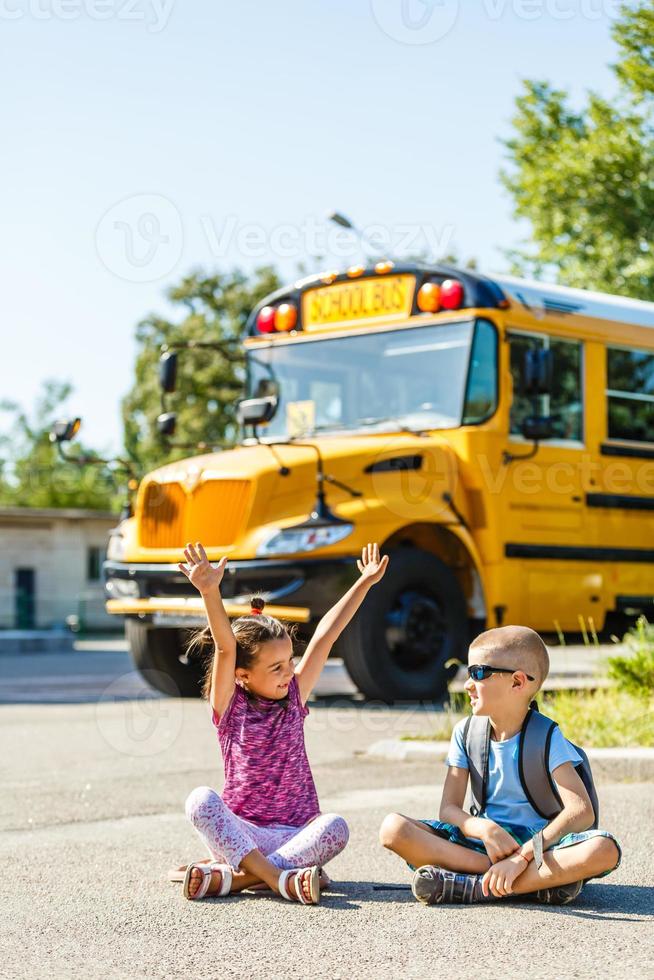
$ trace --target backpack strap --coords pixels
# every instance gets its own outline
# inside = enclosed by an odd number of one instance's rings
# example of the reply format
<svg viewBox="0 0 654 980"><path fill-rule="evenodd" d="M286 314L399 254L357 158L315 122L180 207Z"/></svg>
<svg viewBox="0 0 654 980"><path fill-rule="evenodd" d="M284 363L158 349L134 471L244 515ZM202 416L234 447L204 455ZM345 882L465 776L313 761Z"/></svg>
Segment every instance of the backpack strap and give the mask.
<svg viewBox="0 0 654 980"><path fill-rule="evenodd" d="M551 820L561 811L563 805L549 770L549 757L551 741L557 723L538 712L530 708L524 720L519 742L518 768L520 781L526 797L533 809L544 819Z"/></svg>
<svg viewBox="0 0 654 980"><path fill-rule="evenodd" d="M597 829L599 825L599 801L593 778L589 760L585 751L579 746L573 743L570 743L580 756L582 760L575 768L585 787L592 805L594 813L594 821L591 829Z"/></svg>
<svg viewBox="0 0 654 980"><path fill-rule="evenodd" d="M468 763L472 801L470 811L473 816L479 815L484 809L486 805L491 731L490 720L486 717L476 717L471 715L467 719L463 735L463 741Z"/></svg>

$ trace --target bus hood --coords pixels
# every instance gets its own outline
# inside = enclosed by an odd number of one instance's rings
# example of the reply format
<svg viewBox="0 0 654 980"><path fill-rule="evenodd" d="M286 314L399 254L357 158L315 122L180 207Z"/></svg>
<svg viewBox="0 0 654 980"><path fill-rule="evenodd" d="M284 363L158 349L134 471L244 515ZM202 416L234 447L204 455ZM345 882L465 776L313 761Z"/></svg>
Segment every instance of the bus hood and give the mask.
<svg viewBox="0 0 654 980"><path fill-rule="evenodd" d="M288 527L305 520L315 508L318 486L318 452L322 459L326 479L324 486L328 506L338 518L356 524L376 524L383 510L387 527L393 515L402 521L434 519L434 502L442 505L443 493L453 494L456 484L456 457L445 438L431 434L427 437L406 432L355 436L351 435L278 445L258 443L168 464L146 476L139 489L136 508L137 550L157 551L159 560L179 560L179 551L187 541L203 541L211 557L226 553L235 558L255 556L259 544L273 527ZM347 486L347 490L329 481L330 477Z"/></svg>

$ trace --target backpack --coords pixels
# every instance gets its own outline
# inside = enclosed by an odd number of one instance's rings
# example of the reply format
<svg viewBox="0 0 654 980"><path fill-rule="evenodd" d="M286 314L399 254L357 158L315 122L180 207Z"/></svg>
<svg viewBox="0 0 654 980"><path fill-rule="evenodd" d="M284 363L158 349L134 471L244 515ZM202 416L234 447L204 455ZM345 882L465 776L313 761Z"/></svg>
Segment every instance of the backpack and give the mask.
<svg viewBox="0 0 654 980"><path fill-rule="evenodd" d="M518 763L519 778L526 797L533 809L544 819L550 821L562 810L563 804L550 773L548 763L552 735L557 725L553 720L540 713L533 701L520 732ZM463 738L469 769L472 800L471 814L477 816L484 810L486 803L491 726L489 718L470 716L465 725ZM587 754L579 746L570 743L583 760L575 768L587 791L594 811L593 829L597 829L599 821L599 803Z"/></svg>

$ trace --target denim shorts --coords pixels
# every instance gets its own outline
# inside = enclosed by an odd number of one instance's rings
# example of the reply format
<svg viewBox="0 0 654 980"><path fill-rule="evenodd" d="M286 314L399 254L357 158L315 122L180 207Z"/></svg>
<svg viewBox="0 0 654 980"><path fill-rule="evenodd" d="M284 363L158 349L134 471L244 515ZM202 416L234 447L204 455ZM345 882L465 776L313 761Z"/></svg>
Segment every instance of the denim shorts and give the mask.
<svg viewBox="0 0 654 980"><path fill-rule="evenodd" d="M420 821L440 837L451 842L486 855L485 847L481 841L465 837L460 829L454 825L436 820L425 819ZM617 840L611 833L601 830L589 830L582 832L565 834L558 843L549 846L546 850L555 850L575 845L598 836L609 838L614 842L617 848L619 857L616 867L595 877L604 877L620 865L622 857L622 850ZM521 845L531 839L536 830L519 825L501 824L502 828L506 831Z"/></svg>

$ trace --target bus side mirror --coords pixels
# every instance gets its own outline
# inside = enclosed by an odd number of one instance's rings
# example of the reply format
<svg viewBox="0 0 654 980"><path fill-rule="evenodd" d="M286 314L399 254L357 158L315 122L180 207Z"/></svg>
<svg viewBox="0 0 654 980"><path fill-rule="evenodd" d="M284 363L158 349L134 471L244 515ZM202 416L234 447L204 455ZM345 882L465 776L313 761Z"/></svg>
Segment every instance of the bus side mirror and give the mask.
<svg viewBox="0 0 654 980"><path fill-rule="evenodd" d="M525 419L522 424L521 433L525 439L532 441L538 441L550 439L553 435L552 419L548 417L538 417L532 416Z"/></svg>
<svg viewBox="0 0 654 980"><path fill-rule="evenodd" d="M67 419L57 420L52 426L49 433L49 441L52 443L60 443L69 442L73 440L77 434L81 426L81 418Z"/></svg>
<svg viewBox="0 0 654 980"><path fill-rule="evenodd" d="M160 435L168 437L173 436L176 430L176 413L171 412L160 414L157 419L157 428Z"/></svg>
<svg viewBox="0 0 654 980"><path fill-rule="evenodd" d="M159 363L160 365L159 375L160 385L163 391L167 393L175 392L177 375L177 353L172 351L166 351L161 355Z"/></svg>
<svg viewBox="0 0 654 980"><path fill-rule="evenodd" d="M528 396L546 395L551 393L553 374L553 359L551 350L539 348L533 348L525 351L522 376L522 394Z"/></svg>
<svg viewBox="0 0 654 980"><path fill-rule="evenodd" d="M262 398L254 398L242 400L237 407L237 419L242 426L263 424L271 421L277 409L277 399L271 396L267 396Z"/></svg>

